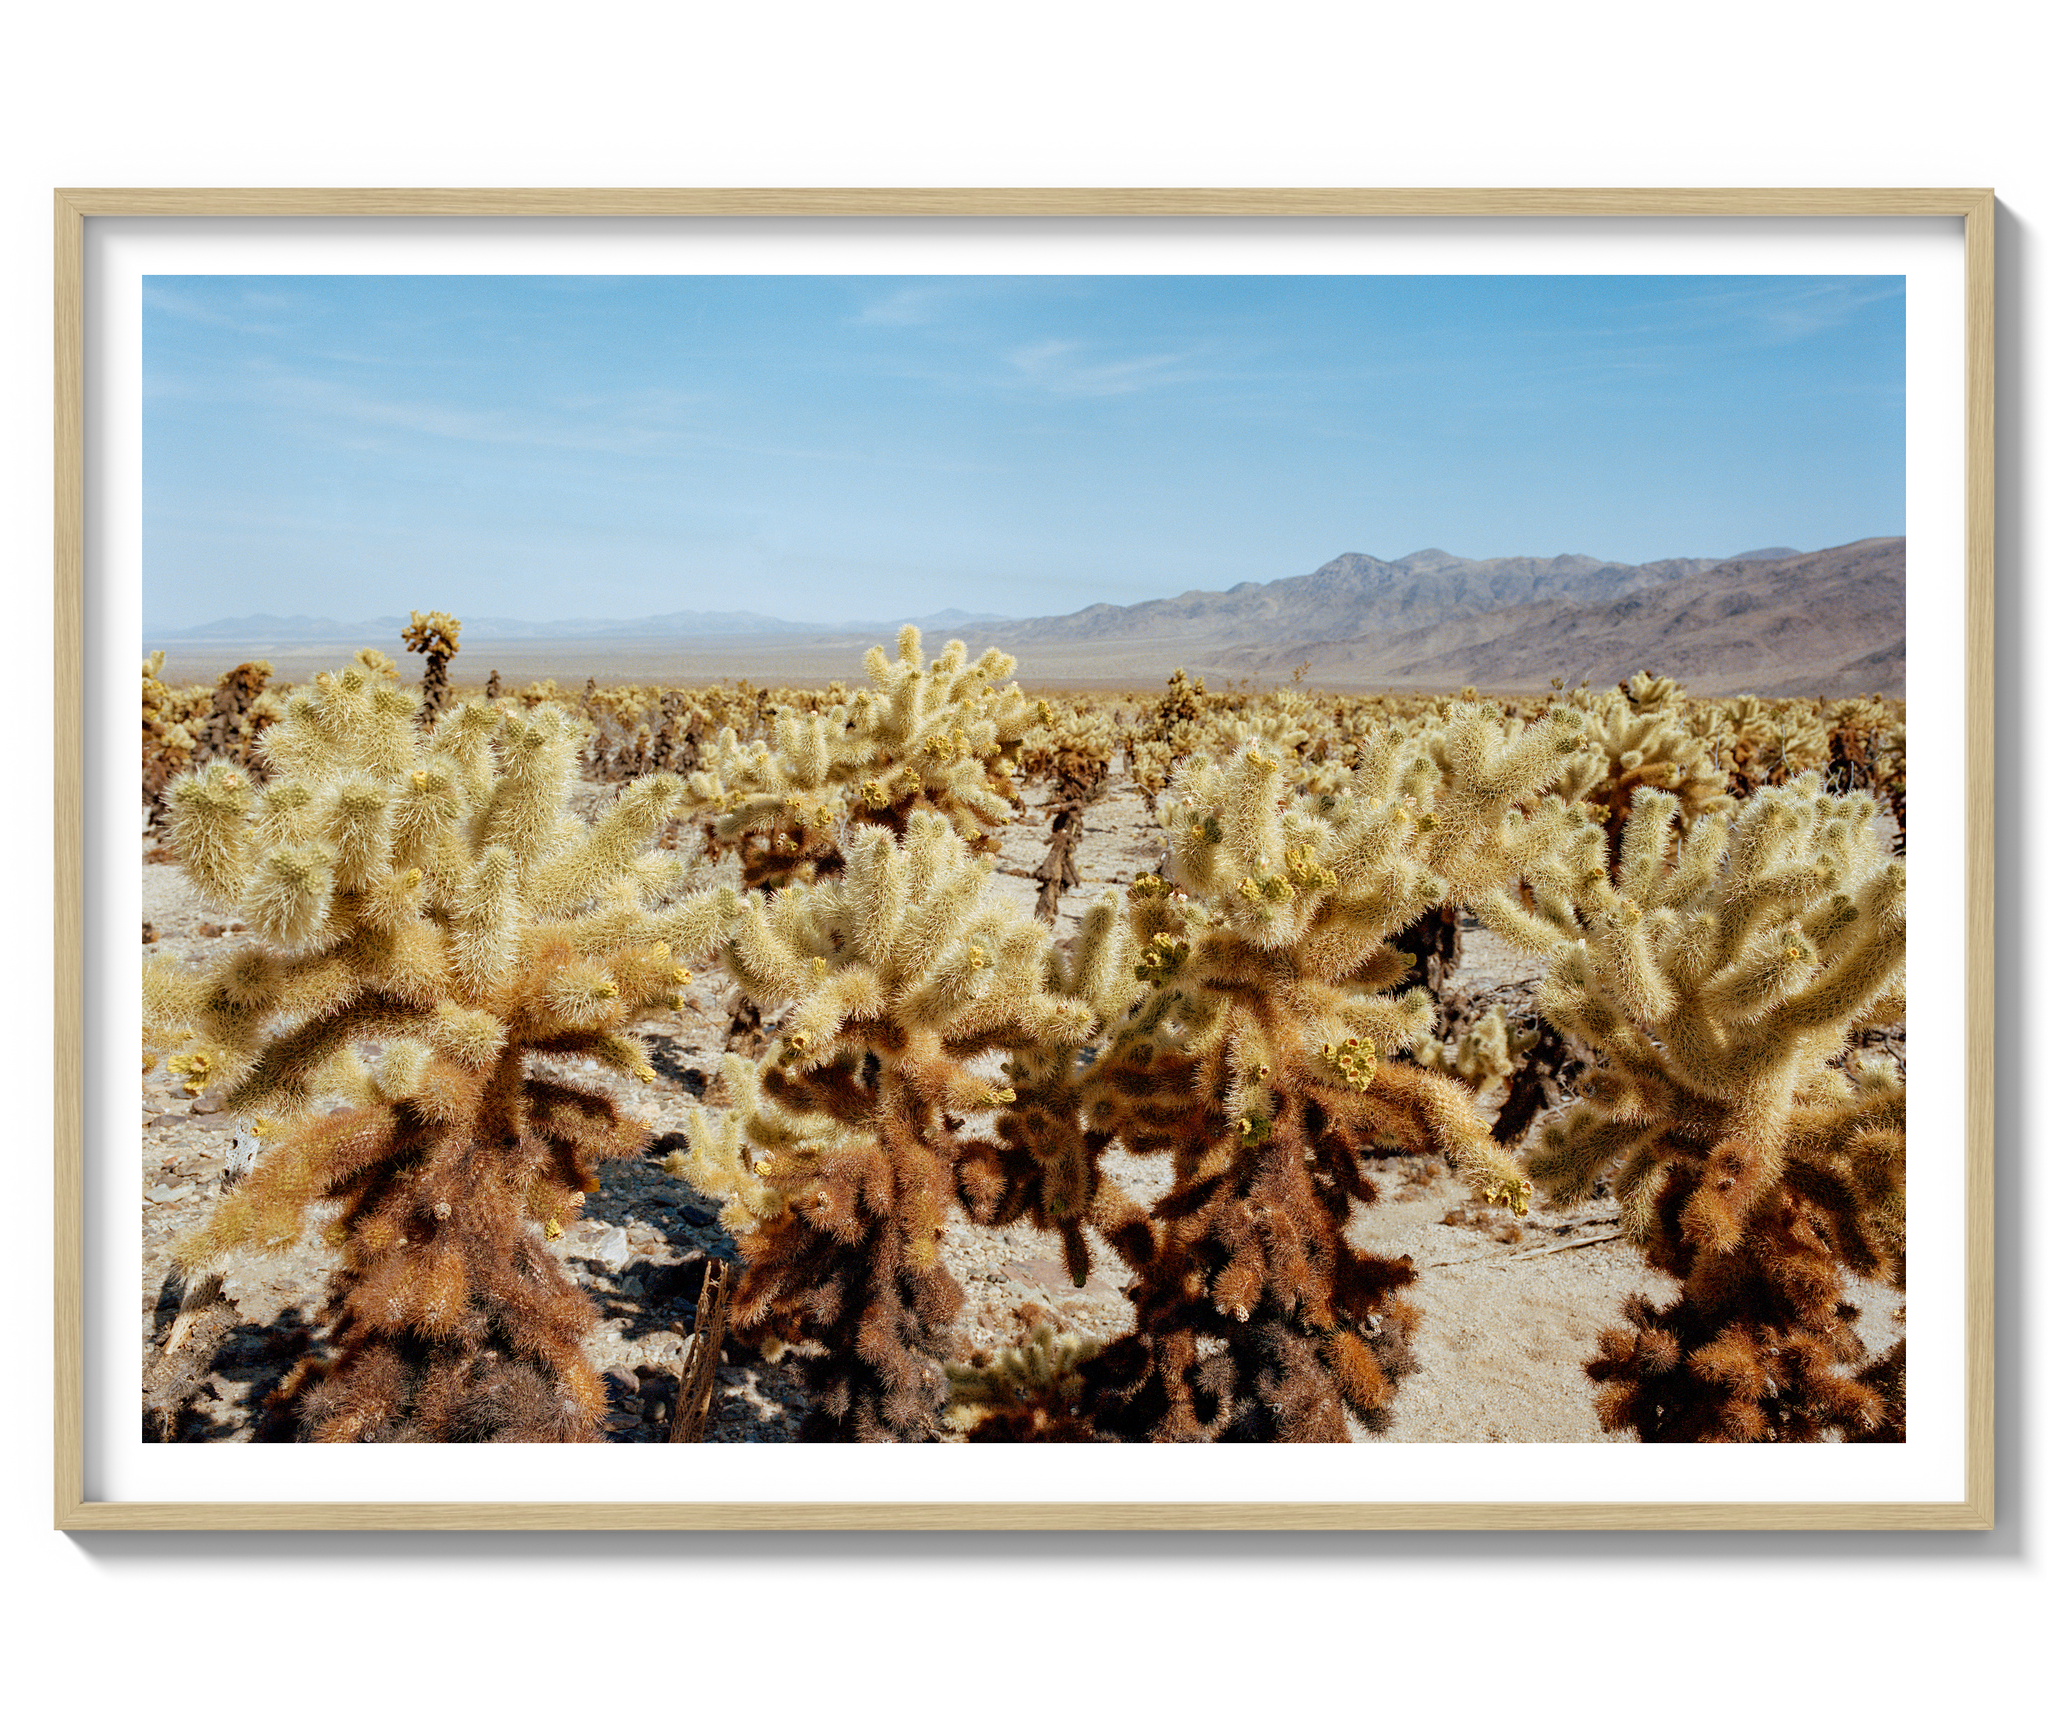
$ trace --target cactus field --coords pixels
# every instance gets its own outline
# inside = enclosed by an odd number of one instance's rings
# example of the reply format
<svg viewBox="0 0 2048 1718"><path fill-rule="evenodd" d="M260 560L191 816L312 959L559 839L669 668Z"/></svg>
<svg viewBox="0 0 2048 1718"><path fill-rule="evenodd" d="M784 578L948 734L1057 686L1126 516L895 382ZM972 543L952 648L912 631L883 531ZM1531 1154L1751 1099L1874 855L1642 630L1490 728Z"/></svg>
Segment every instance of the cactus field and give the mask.
<svg viewBox="0 0 2048 1718"><path fill-rule="evenodd" d="M1343 694L1189 678L1087 693L1034 688L1029 663L902 634L823 687L509 683L468 673L456 619L441 613L295 687L257 661L195 686L143 664L142 1435L156 1441L666 1441L706 1270L727 1265L731 1309L704 1436L708 1441L1894 1441L1905 1438L1905 709L1897 699L1697 698L1654 672L1539 694Z"/></svg>

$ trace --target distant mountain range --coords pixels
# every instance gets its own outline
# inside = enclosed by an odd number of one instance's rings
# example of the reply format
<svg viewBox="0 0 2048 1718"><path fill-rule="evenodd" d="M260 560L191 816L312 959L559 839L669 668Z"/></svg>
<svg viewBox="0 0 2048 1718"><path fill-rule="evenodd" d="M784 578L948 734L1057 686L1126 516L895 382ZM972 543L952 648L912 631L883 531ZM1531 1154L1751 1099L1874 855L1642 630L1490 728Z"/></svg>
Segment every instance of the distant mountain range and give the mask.
<svg viewBox="0 0 2048 1718"><path fill-rule="evenodd" d="M1349 640L1422 628L1548 599L1593 606L1642 590L1687 579L1729 562L1678 558L1636 566L1576 555L1469 560L1428 548L1389 563L1357 552L1341 555L1311 574L1262 584L1246 581L1220 593L1195 591L1129 606L1099 604L1066 616L1022 622L998 631L1004 641L1201 639L1213 646L1279 644L1285 650L1296 640ZM1739 558L1747 563L1793 558L1796 550L1774 547Z"/></svg>
<svg viewBox="0 0 2048 1718"><path fill-rule="evenodd" d="M1903 694L1905 685L1905 539L1880 537L1808 554L1773 551L1715 563L1662 563L1638 569L1597 569L1584 587L1548 592L1537 579L1526 596L1482 607L1445 589L1434 605L1412 592L1399 614L1370 627L1304 629L1284 643L1241 643L1217 652L1218 667L1238 674L1279 672L1306 658L1316 679L1401 686L1542 687L1551 676L1611 683L1645 667L1672 676L1700 694L1742 690L1804 695Z"/></svg>
<svg viewBox="0 0 2048 1718"><path fill-rule="evenodd" d="M1697 693L1903 694L1905 666L1905 540L1894 536L1805 553L1779 545L1721 559L1691 558L1632 565L1579 555L1470 560L1429 548L1393 561L1347 552L1306 575L1126 605L1097 604L1071 614L1025 620L953 610L915 620L933 641L960 635L976 650L993 643L1021 656L1024 677L1130 684L1164 677L1176 666L1212 676L1277 678L1306 660L1309 685L1328 687L1542 689L1552 677L1610 683L1644 667L1675 676ZM680 612L625 622L463 619L462 643L664 643L712 653L775 651L895 631L900 621L865 627L785 620L744 612ZM250 616L177 631L146 631L145 642L213 646L376 641L393 650L407 619L391 615L355 625L302 617Z"/></svg>

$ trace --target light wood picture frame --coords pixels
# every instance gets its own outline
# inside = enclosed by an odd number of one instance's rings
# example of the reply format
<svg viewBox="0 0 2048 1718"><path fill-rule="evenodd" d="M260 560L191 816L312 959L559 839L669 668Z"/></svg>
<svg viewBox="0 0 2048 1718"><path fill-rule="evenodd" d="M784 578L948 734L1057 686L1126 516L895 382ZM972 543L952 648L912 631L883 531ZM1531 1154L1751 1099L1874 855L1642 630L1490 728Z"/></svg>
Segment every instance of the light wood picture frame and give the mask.
<svg viewBox="0 0 2048 1718"><path fill-rule="evenodd" d="M1547 1529L1989 1529L1994 1520L1993 1257L1993 593L1994 193L1983 189L679 189L164 189L62 189L55 193L55 1037L54 1525L59 1529ZM1120 221L1470 220L1646 222L1681 220L1955 223L1961 234L1962 543L1965 685L1962 841L1965 1053L1960 1153L1960 1494L1931 1500L1556 1501L1540 1499L1371 1501L1200 1501L1210 1487L1190 1482L1186 1501L962 1498L958 1487L926 1501L798 1500L553 1502L523 1494L490 1501L174 1501L94 1496L89 1489L88 1419L123 1415L128 1403L90 1400L88 1385L87 1132L88 931L86 766L89 509L88 224L97 221L795 219L840 225L883 218Z"/></svg>

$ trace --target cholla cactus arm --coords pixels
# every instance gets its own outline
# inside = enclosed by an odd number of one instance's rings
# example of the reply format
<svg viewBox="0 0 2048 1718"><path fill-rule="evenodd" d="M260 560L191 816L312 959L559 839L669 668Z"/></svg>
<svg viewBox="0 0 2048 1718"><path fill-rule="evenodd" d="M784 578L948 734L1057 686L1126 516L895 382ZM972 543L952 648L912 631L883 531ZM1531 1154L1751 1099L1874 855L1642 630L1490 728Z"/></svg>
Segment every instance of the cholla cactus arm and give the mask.
<svg viewBox="0 0 2048 1718"><path fill-rule="evenodd" d="M987 892L987 867L971 858L947 825L932 813L917 813L900 843L879 829L857 835L843 876L832 884L782 891L766 904L751 903L735 931L730 959L736 977L762 1005L797 1004L785 1052L796 1066L817 1066L860 1045L885 1053L911 1072L938 1081L932 1095L989 1091L988 1084L958 1070L961 1059L1002 1043L1043 1034L1073 1038L1087 1031L1086 1007L1045 996L1040 985L1046 934Z"/></svg>
<svg viewBox="0 0 2048 1718"><path fill-rule="evenodd" d="M502 765L488 799L481 807L470 839L474 849L501 847L515 859L522 884L561 848L562 796L576 757L578 735L571 720L553 705L543 705L528 718L506 713L494 739Z"/></svg>
<svg viewBox="0 0 2048 1718"><path fill-rule="evenodd" d="M214 768L178 789L183 853L217 899L230 899L260 937L195 974L151 966L144 983L154 1042L190 1046L171 1062L192 1089L221 1088L228 1109L282 1122L274 1149L179 1252L188 1270L296 1233L312 1200L339 1198L342 1264L329 1296L338 1354L296 1381L289 1396L310 1437L592 1438L605 1397L579 1346L593 1314L541 1245L541 1225L560 1225L591 1186L590 1161L639 1149L644 1133L606 1096L536 1070L533 1058L586 1057L627 1076L653 1077L628 1029L643 1015L674 1006L690 976L681 959L711 951L739 907L731 892L662 903L672 873L644 859L677 793L668 777L642 785L591 830L565 817L574 735L559 718L462 706L425 733L413 723L414 698L360 662L296 695L261 742L273 778L259 799L236 773ZM308 1113L335 1096L348 1106L331 1114ZM382 1047L373 1067L360 1051L371 1038Z"/></svg>
<svg viewBox="0 0 2048 1718"><path fill-rule="evenodd" d="M215 905L236 903L249 881L255 858L246 823L253 793L246 774L230 765L213 763L198 775L179 778L171 787L171 840L187 873L204 898Z"/></svg>
<svg viewBox="0 0 2048 1718"><path fill-rule="evenodd" d="M789 1112L763 1096L758 1068L743 1057L727 1055L721 1062L720 1083L730 1107L719 1113L695 1107L684 1117L691 1148L669 1154L662 1166L724 1207L723 1223L735 1234L749 1234L786 1215L790 1190L818 1171L823 1160L854 1143L846 1129L822 1114Z"/></svg>
<svg viewBox="0 0 2048 1718"><path fill-rule="evenodd" d="M1605 1423L1651 1438L1819 1438L1831 1429L1871 1436L1887 1411L1879 1393L1838 1373L1861 1349L1838 1310L1843 1275L1885 1275L1903 1266L1903 1099L1894 1081L1867 1069L1847 1078L1837 1067L1853 1028L1893 1007L1905 960L1904 870L1881 849L1868 798L1830 799L1815 776L1759 792L1732 817L1711 813L1678 859L1673 796L1639 792L1614 888L1589 896L1581 940L1560 948L1541 998L1545 1016L1590 1047L1597 1065L1577 1104L1546 1128L1528 1171L1553 1199L1580 1199L1606 1174L1622 1202L1626 1226L1654 1263L1682 1279L1686 1292L1669 1314L1632 1306L1629 1330L1609 1331L1595 1369ZM1804 1355L1789 1374L1772 1356ZM1868 1140L1860 1165L1845 1141Z"/></svg>
<svg viewBox="0 0 2048 1718"><path fill-rule="evenodd" d="M586 909L620 881L638 878L636 868L646 855L645 850L679 810L684 785L673 775L660 774L641 778L626 789L596 825L538 867L528 879L525 892L531 909L541 916Z"/></svg>
<svg viewBox="0 0 2048 1718"><path fill-rule="evenodd" d="M457 705L434 726L424 762L431 771L440 765L459 794L465 811L487 805L496 775L495 742L506 714L487 702Z"/></svg>
<svg viewBox="0 0 2048 1718"><path fill-rule="evenodd" d="M1558 780L1582 743L1582 720L1576 711L1558 707L1531 725L1506 724L1492 705L1460 707L1443 726L1423 737L1437 776L1416 812L1424 839L1418 843L1423 860L1442 881L1448 901L1466 903L1497 888L1504 877L1519 876L1562 830L1556 812L1525 815Z"/></svg>

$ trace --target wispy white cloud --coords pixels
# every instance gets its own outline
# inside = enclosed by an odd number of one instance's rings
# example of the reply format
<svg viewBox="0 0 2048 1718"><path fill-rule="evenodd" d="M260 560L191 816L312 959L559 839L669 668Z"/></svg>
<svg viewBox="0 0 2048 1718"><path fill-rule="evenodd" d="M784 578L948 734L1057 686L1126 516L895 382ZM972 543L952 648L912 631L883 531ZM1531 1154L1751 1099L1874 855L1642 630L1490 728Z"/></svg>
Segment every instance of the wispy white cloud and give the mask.
<svg viewBox="0 0 2048 1718"><path fill-rule="evenodd" d="M160 396L196 399L238 396L244 403L288 419L293 436L402 460L421 438L481 455L519 451L625 460L672 459L692 454L734 454L763 460L858 465L959 474L989 472L994 466L952 455L936 458L872 440L809 442L739 434L717 395L656 387L559 396L514 409L467 405L377 392L340 379L265 368L234 384L158 376L151 385Z"/></svg>
<svg viewBox="0 0 2048 1718"><path fill-rule="evenodd" d="M961 297L959 289L949 283L921 282L892 290L864 304L851 320L857 325L904 327L931 326Z"/></svg>
<svg viewBox="0 0 2048 1718"><path fill-rule="evenodd" d="M286 325L272 316L245 316L212 300L199 298L154 280L144 280L143 299L145 310L250 336L273 337L287 333ZM254 292L241 295L239 303L251 310L269 312L290 309L290 301L278 294Z"/></svg>
<svg viewBox="0 0 2048 1718"><path fill-rule="evenodd" d="M1890 277L1809 279L1798 277L1782 277L1765 281L1744 282L1674 297L1668 301L1666 316L1647 319L1621 333L1645 337L1690 339L1711 330L1772 345L1789 344L1833 331L1853 321L1868 307L1903 297L1903 282Z"/></svg>
<svg viewBox="0 0 2048 1718"><path fill-rule="evenodd" d="M1903 297L1903 284L1889 281L1869 282L1823 282L1781 295L1776 302L1759 305L1755 318L1777 343L1786 343L1828 332L1849 322L1868 306Z"/></svg>
<svg viewBox="0 0 2048 1718"><path fill-rule="evenodd" d="M257 375L251 387L266 406L289 415L303 431L347 429L427 438L465 446L621 455L656 454L689 438L699 401L683 393L657 389L540 403L540 410L481 407L374 392L332 379L284 370Z"/></svg>
<svg viewBox="0 0 2048 1718"><path fill-rule="evenodd" d="M1027 277L1023 280L999 276L957 275L859 283L863 296L846 325L858 327L945 329L958 336L971 339L976 326L1005 325L1024 307L1085 299L1086 285L1058 277Z"/></svg>
<svg viewBox="0 0 2048 1718"><path fill-rule="evenodd" d="M1169 352L1117 357L1094 355L1084 341L1047 337L1007 353L1007 381L1060 397L1095 398L1132 394L1187 383L1199 379L1189 367L1191 354Z"/></svg>

